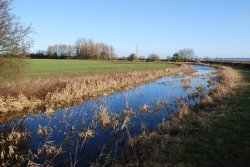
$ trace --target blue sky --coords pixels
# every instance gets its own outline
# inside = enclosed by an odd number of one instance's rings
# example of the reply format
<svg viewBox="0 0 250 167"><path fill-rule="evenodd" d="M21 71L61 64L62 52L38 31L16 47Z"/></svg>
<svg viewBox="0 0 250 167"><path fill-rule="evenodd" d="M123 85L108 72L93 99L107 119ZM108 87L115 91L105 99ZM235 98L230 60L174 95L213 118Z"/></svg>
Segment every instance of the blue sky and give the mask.
<svg viewBox="0 0 250 167"><path fill-rule="evenodd" d="M113 46L119 56L126 56L136 51L136 43L138 43L139 49L139 54L146 57L151 53L155 53L164 58L183 48L193 48L197 56L202 57L245 57L250 58L250 0L15 0L12 5L13 11L20 19L21 22L27 25L31 23L35 33L33 36L35 41L32 51L36 51L40 49L46 50L48 45L59 44L74 44L77 39L81 38L92 39L96 42L104 42Z"/></svg>

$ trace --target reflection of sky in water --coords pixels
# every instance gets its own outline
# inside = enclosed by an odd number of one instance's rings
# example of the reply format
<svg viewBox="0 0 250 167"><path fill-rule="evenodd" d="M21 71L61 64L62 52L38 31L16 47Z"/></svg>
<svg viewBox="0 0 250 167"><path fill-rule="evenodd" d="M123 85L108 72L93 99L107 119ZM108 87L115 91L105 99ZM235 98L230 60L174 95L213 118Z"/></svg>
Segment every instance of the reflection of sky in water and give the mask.
<svg viewBox="0 0 250 167"><path fill-rule="evenodd" d="M145 124L148 130L153 130L164 120L170 119L173 114L180 106L175 103L176 98L179 98L188 104L195 105L201 96L199 96L195 99L187 99L188 95L198 87L204 87L206 92L209 92L208 81L211 78L206 76L195 77L189 76L183 76L191 79L191 88L185 90L182 85L182 81L183 77L165 77L152 83L140 86L125 93L122 91L106 97L101 97L94 100L87 101L80 105L67 109L63 109L56 112L48 120L45 114L37 115L32 115L24 119L15 121L25 126L31 133L31 143L26 143L34 152L43 145L45 141L52 141L57 145L62 145L63 149L66 152L60 156L54 161L57 165L69 159L69 153L71 150L73 157L75 154L76 142L80 145L82 144L78 137L78 133L84 130L90 129L95 131L95 137L87 139L87 140L77 152L77 159L82 159L77 165L82 166L87 165L91 162L96 162L101 150L106 153L118 146L118 150L122 148L126 140L128 135L135 136L142 132L141 124ZM132 118L128 131L120 131L115 134L111 127L104 132L101 122L97 123L92 119L98 114L101 105L108 108L108 113L112 112L122 116L122 112L126 107L131 107L133 111L137 113L137 116ZM52 132L49 137L36 135L39 125L43 126L48 126ZM204 66L192 66L198 70L195 74L204 74L216 71L212 69ZM163 102L168 104L168 106L157 111L155 109L157 102ZM149 113L141 113L140 108L145 104L149 105L150 109ZM72 133L71 129L72 125L76 128L75 133ZM45 159L41 158L38 162L42 163ZM102 149L105 144L106 149ZM9 127L12 125L10 124L5 127ZM124 121L121 118L121 123ZM5 126L4 127L0 128L3 130Z"/></svg>

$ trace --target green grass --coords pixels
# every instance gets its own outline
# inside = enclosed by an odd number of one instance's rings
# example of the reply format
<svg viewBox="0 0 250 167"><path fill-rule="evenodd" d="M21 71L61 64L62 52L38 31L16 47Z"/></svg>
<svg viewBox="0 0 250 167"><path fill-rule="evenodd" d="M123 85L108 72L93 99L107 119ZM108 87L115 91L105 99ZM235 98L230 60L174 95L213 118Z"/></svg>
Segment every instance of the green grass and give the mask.
<svg viewBox="0 0 250 167"><path fill-rule="evenodd" d="M30 59L29 61L28 59L29 65L29 67L27 71L27 76L29 77L40 76L62 75L73 74L82 75L80 74L99 73L122 72L128 71L132 71L155 70L159 69L172 68L176 66L176 65L163 62L134 62L112 61L104 61L82 60L62 60L42 59Z"/></svg>
<svg viewBox="0 0 250 167"><path fill-rule="evenodd" d="M186 129L188 135L184 137L184 143L176 147L183 150L179 158L183 160L185 164L193 164L190 166L250 166L250 70L240 70L245 79L244 86L245 86L241 91L230 97L224 99L212 107L205 109L207 112L207 120L210 126L205 129L193 130L195 129Z"/></svg>

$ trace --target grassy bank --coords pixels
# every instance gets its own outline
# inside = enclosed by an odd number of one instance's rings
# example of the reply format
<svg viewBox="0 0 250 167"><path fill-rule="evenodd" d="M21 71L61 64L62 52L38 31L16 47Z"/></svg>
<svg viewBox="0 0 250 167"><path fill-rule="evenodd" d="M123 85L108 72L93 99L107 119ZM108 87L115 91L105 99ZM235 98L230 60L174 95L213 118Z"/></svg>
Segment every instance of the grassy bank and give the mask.
<svg viewBox="0 0 250 167"><path fill-rule="evenodd" d="M240 71L240 75L244 77L242 81L241 78L235 71L229 70L223 70L219 78L220 85L218 90L213 92L210 96L205 97L204 99L198 107L191 109L186 106L179 111L172 120L162 124L157 131L147 133L143 134L136 138L132 139L128 148L127 153L121 163L116 163L115 166L133 166L137 165L142 166L250 166L250 129L250 75L249 71Z"/></svg>
<svg viewBox="0 0 250 167"><path fill-rule="evenodd" d="M201 131L187 130L188 135L183 144L178 147L184 151L179 155L183 159L186 164L191 164L197 166L250 166L250 129L249 131L250 123L250 71L244 70L244 69L239 73L244 77L244 81L240 88L231 93L231 96L226 97L217 102L213 102L210 107L204 107L205 112L205 116L209 124L207 128L206 128ZM195 136L191 131L199 133Z"/></svg>
<svg viewBox="0 0 250 167"><path fill-rule="evenodd" d="M177 65L161 62L141 62L119 61L107 61L85 60L63 60L43 59L30 59L29 61L28 59L29 68L28 68L26 77L36 77L47 76L76 75L86 75L96 73L114 73L121 72L136 71L155 70L159 70L167 68L172 68L176 66Z"/></svg>

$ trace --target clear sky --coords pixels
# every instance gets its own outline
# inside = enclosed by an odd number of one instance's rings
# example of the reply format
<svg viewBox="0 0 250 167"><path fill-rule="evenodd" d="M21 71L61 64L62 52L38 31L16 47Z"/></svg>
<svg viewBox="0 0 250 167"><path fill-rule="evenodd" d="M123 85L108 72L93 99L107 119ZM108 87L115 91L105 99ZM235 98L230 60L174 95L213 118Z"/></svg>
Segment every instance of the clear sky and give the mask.
<svg viewBox="0 0 250 167"><path fill-rule="evenodd" d="M163 58L172 54L182 48L193 48L198 57L243 57L250 58L250 0L14 0L12 5L13 11L20 19L21 22L27 25L31 24L36 34L33 35L35 42L32 51L36 51L41 49L46 50L48 45L59 44L74 44L77 39L81 38L92 39L96 42L103 42L113 46L119 56L126 56L133 52L136 52L136 43L138 43L139 49L139 54L146 57L151 53L155 53L159 55Z"/></svg>

